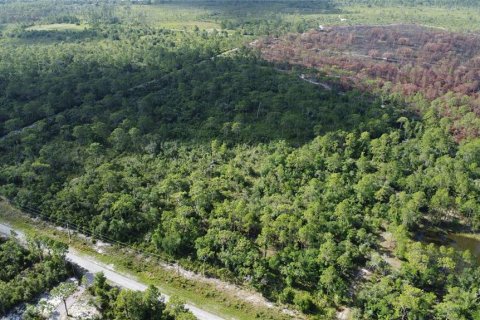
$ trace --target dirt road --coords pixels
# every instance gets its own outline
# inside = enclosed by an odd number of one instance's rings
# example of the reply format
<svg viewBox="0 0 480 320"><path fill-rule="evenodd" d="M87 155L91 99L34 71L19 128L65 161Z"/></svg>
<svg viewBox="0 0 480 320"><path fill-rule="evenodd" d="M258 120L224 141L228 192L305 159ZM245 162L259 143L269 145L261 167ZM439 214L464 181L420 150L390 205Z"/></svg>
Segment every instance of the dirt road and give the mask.
<svg viewBox="0 0 480 320"><path fill-rule="evenodd" d="M132 290L144 291L148 286L126 275L122 274L88 256L82 255L70 248L66 256L67 260L77 265L86 271L87 278L92 278L95 273L102 272L109 281L118 286ZM186 304L186 308L192 312L199 320L220 320L225 319L201 309L191 304ZM21 241L25 241L26 237L23 233L4 224L0 224L0 234L11 236L12 232L15 232L17 238ZM166 301L168 301L168 295L162 294Z"/></svg>

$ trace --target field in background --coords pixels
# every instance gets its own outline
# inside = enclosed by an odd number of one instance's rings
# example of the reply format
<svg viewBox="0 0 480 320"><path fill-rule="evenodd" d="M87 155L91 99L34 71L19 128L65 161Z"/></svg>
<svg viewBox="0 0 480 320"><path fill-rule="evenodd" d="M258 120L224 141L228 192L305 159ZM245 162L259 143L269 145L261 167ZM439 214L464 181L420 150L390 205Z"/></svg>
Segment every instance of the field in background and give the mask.
<svg viewBox="0 0 480 320"><path fill-rule="evenodd" d="M197 27L200 29L221 29L220 24L206 19L211 13L209 10L201 8L192 8L187 6L176 4L165 4L161 5L138 5L132 6L132 13L137 16L138 19L144 23L157 27L171 29L184 29L191 30Z"/></svg>
<svg viewBox="0 0 480 320"><path fill-rule="evenodd" d="M291 32L302 32L320 25L378 25L401 23L408 23L440 27L451 31L472 32L480 31L480 8L458 6L453 8L429 6L402 6L386 5L382 7L361 5L346 5L336 1L328 2L302 1L297 2L281 1L250 2L232 1L176 1L148 5L144 4L134 4L125 2L112 6L104 3L103 7L90 5L80 6L67 3L59 3L54 6L47 2L40 1L23 7L17 3L3 4L4 10L0 14L0 31L2 25L22 23L28 31L66 31L83 30L85 25L97 22L105 17L113 22L138 23L160 28L184 30L213 30L235 30L241 33L259 36L268 34L279 35Z"/></svg>
<svg viewBox="0 0 480 320"><path fill-rule="evenodd" d="M472 32L480 30L480 10L473 8L457 8L455 9L419 6L415 7L402 6L390 7L371 7L357 6L340 7L341 12L332 14L304 14L304 19L310 21L316 21L320 24L329 25L372 25L405 24L417 24L435 27L444 28L451 31L468 32ZM289 16L288 19L299 19L294 16Z"/></svg>
<svg viewBox="0 0 480 320"><path fill-rule="evenodd" d="M87 26L89 25L80 24L59 23L55 24L46 24L36 25L26 28L27 31L82 31L89 27Z"/></svg>
<svg viewBox="0 0 480 320"><path fill-rule="evenodd" d="M257 3L248 5L236 2L226 6L220 3L204 2L200 1L192 3L190 7L183 3L176 4L136 5L132 6L134 12L141 13L145 18L147 23L152 23L156 26L170 28L185 28L190 29L197 25L200 29L221 28L223 23L233 22L239 26L257 23L261 20L279 20L292 25L294 32L296 27L300 25L305 29L317 27L321 25L356 25L377 24L382 25L400 23L410 23L444 28L451 31L472 32L480 30L480 9L472 8L453 8L422 6L413 7L401 6L380 7L359 5L351 6L339 6L329 9L313 6L303 7L294 7L284 2L274 3L268 2L264 4Z"/></svg>

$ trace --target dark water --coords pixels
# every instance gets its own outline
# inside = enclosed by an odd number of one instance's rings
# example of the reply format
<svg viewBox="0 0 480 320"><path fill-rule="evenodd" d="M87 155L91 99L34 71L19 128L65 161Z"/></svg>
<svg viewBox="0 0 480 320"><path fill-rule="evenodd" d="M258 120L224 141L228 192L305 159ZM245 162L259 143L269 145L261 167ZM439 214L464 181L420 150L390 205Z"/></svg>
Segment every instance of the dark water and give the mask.
<svg viewBox="0 0 480 320"><path fill-rule="evenodd" d="M472 237L462 234L450 234L449 233L448 238L453 241L450 244L450 246L458 250L470 250L470 251L476 258L479 263L480 263L480 239L477 234L476 238L472 236Z"/></svg>

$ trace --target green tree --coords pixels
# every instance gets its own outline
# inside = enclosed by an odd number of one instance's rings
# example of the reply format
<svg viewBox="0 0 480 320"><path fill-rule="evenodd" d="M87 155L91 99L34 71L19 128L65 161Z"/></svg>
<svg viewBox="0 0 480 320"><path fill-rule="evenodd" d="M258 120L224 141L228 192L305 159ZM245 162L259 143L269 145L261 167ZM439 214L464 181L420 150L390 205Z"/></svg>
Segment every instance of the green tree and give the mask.
<svg viewBox="0 0 480 320"><path fill-rule="evenodd" d="M50 291L50 294L54 297L60 298L64 304L65 310L67 317L69 316L66 300L70 296L77 290L77 285L72 282L68 281L62 283L58 286L54 288Z"/></svg>

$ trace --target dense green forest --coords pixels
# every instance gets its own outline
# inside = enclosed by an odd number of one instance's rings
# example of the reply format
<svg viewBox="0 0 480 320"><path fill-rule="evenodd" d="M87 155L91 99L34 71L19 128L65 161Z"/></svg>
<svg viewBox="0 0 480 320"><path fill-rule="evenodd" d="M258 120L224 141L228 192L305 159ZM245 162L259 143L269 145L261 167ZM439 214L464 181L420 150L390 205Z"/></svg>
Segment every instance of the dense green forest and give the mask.
<svg viewBox="0 0 480 320"><path fill-rule="evenodd" d="M0 238L0 316L4 315L13 307L23 302L33 302L38 296L67 278L72 273L72 269L67 264L65 257L67 246L62 243L56 242L44 237L36 237L28 239L28 247L26 249L15 240L10 240L6 241Z"/></svg>
<svg viewBox="0 0 480 320"><path fill-rule="evenodd" d="M47 2L0 2L0 68L0 194L21 207L36 208L53 220L74 225L97 237L112 239L181 263L194 270L256 289L273 301L293 305L313 318L333 318L339 309L348 307L355 319L475 319L479 317L480 268L472 255L423 241L431 231L444 232L453 228L476 232L480 227L480 139L474 134L456 140L451 128L457 113L466 114L465 127L474 125L478 114L468 106L471 97L451 94L432 100L419 93L407 98L396 92L353 89L339 91L340 84L333 79L324 87L304 80L300 75L311 70L266 62L249 45L257 36L298 32L318 25L317 17L309 19L306 12L338 16L342 3L278 1L272 7L286 9L283 16L262 2L256 2L250 15L244 3L202 2L201 14L184 13L189 4L197 13L199 5L181 3L171 12L179 17L190 16L194 22L180 28L161 13L150 17L141 5L63 1L54 6ZM145 293L122 292L107 286L99 275L92 290L107 318L150 318L149 309L121 307L128 299L148 301L162 319L169 319L183 308L158 301L158 293L152 288ZM27 257L0 273L0 299L6 294L10 306L18 301L8 295L15 290L1 290L26 266L35 265L36 258ZM445 1L422 1L422 5L446 6ZM470 1L457 1L459 7L474 4ZM18 256L29 255L17 245ZM135 317L125 314L134 309ZM406 1L392 1L394 6Z"/></svg>

